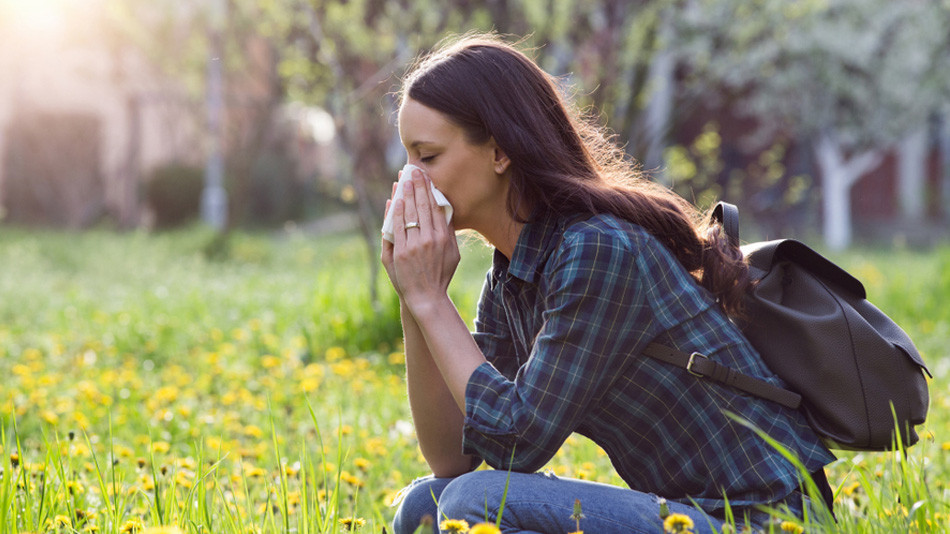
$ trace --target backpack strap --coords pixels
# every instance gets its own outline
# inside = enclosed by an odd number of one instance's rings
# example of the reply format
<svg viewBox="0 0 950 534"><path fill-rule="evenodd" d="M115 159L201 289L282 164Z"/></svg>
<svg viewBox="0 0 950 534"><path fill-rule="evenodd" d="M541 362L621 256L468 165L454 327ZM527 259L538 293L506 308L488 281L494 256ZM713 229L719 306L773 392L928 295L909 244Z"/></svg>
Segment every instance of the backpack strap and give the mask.
<svg viewBox="0 0 950 534"><path fill-rule="evenodd" d="M714 208L711 218L712 222L720 224L728 237L731 245L738 248L740 246L739 235L739 216L737 206L720 200Z"/></svg>
<svg viewBox="0 0 950 534"><path fill-rule="evenodd" d="M721 364L697 352L689 354L655 342L647 346L642 353L647 356L673 365L686 370L697 377L706 378L737 389L757 397L775 402L791 409L798 409L802 399L801 395L754 377L740 373L729 367Z"/></svg>
<svg viewBox="0 0 950 534"><path fill-rule="evenodd" d="M827 508L827 509L837 524L837 518L834 513L834 493L827 478L827 476L823 468L818 469L810 474L818 489L824 502L823 503Z"/></svg>

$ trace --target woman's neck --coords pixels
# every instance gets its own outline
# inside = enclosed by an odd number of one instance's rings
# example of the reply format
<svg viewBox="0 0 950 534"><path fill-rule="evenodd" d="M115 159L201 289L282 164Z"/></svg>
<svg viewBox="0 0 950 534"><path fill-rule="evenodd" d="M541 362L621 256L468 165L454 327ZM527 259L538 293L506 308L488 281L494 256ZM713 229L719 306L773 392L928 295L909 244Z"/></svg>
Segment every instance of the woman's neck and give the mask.
<svg viewBox="0 0 950 534"><path fill-rule="evenodd" d="M518 222L507 210L503 205L499 205L498 210L487 210L493 213L482 212L483 217L478 221L474 223L469 227L477 232L495 248L510 260L513 254L522 230L525 223Z"/></svg>
<svg viewBox="0 0 950 534"><path fill-rule="evenodd" d="M513 254L522 230L525 224L517 222L512 218L508 217L503 221L499 221L500 224L496 224L494 228L481 232L485 239L509 260L511 260Z"/></svg>
<svg viewBox="0 0 950 534"><path fill-rule="evenodd" d="M497 202L491 203L487 209L479 213L483 216L471 227L480 234L493 246L510 261L525 223L519 221L527 220L530 213L530 208L527 204L520 206L518 218L511 214L508 209L508 190L506 186L497 197Z"/></svg>

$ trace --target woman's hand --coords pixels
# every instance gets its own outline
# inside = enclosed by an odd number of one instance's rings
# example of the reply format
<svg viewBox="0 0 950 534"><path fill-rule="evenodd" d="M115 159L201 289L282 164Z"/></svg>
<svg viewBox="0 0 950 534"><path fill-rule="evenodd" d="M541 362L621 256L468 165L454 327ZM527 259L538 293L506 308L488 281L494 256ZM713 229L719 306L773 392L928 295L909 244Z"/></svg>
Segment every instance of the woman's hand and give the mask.
<svg viewBox="0 0 950 534"><path fill-rule="evenodd" d="M387 210L393 209L393 243L383 240L382 261L397 293L411 311L446 295L449 283L454 274L460 259L460 255L452 226L445 223L445 215L433 197L428 179L418 169L405 185L402 199L387 202Z"/></svg>

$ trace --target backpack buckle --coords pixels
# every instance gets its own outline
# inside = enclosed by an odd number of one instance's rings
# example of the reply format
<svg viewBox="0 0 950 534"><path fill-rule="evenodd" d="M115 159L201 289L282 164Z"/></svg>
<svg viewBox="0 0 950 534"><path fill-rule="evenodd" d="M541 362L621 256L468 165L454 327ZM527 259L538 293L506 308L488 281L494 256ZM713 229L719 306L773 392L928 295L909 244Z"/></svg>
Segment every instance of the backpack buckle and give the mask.
<svg viewBox="0 0 950 534"><path fill-rule="evenodd" d="M691 374L698 377L703 377L704 375L698 372L693 370L692 367L695 362L697 357L705 359L709 358L703 354L697 352L693 352L690 356L686 366L686 370Z"/></svg>

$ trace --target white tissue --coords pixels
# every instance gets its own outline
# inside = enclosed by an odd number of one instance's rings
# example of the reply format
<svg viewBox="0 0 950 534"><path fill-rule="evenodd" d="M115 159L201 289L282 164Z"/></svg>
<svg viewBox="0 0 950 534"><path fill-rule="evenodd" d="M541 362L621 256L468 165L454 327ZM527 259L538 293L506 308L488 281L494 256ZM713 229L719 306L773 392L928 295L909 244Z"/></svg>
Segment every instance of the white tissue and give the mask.
<svg viewBox="0 0 950 534"><path fill-rule="evenodd" d="M411 164L408 164L403 168L392 200L394 201L403 197L403 187L405 182L411 179L413 170L420 168ZM431 190L437 204L442 207L445 215L447 225L450 221L454 210L444 195L430 182ZM386 215L382 228L383 239L393 243L393 211L390 207Z"/></svg>

